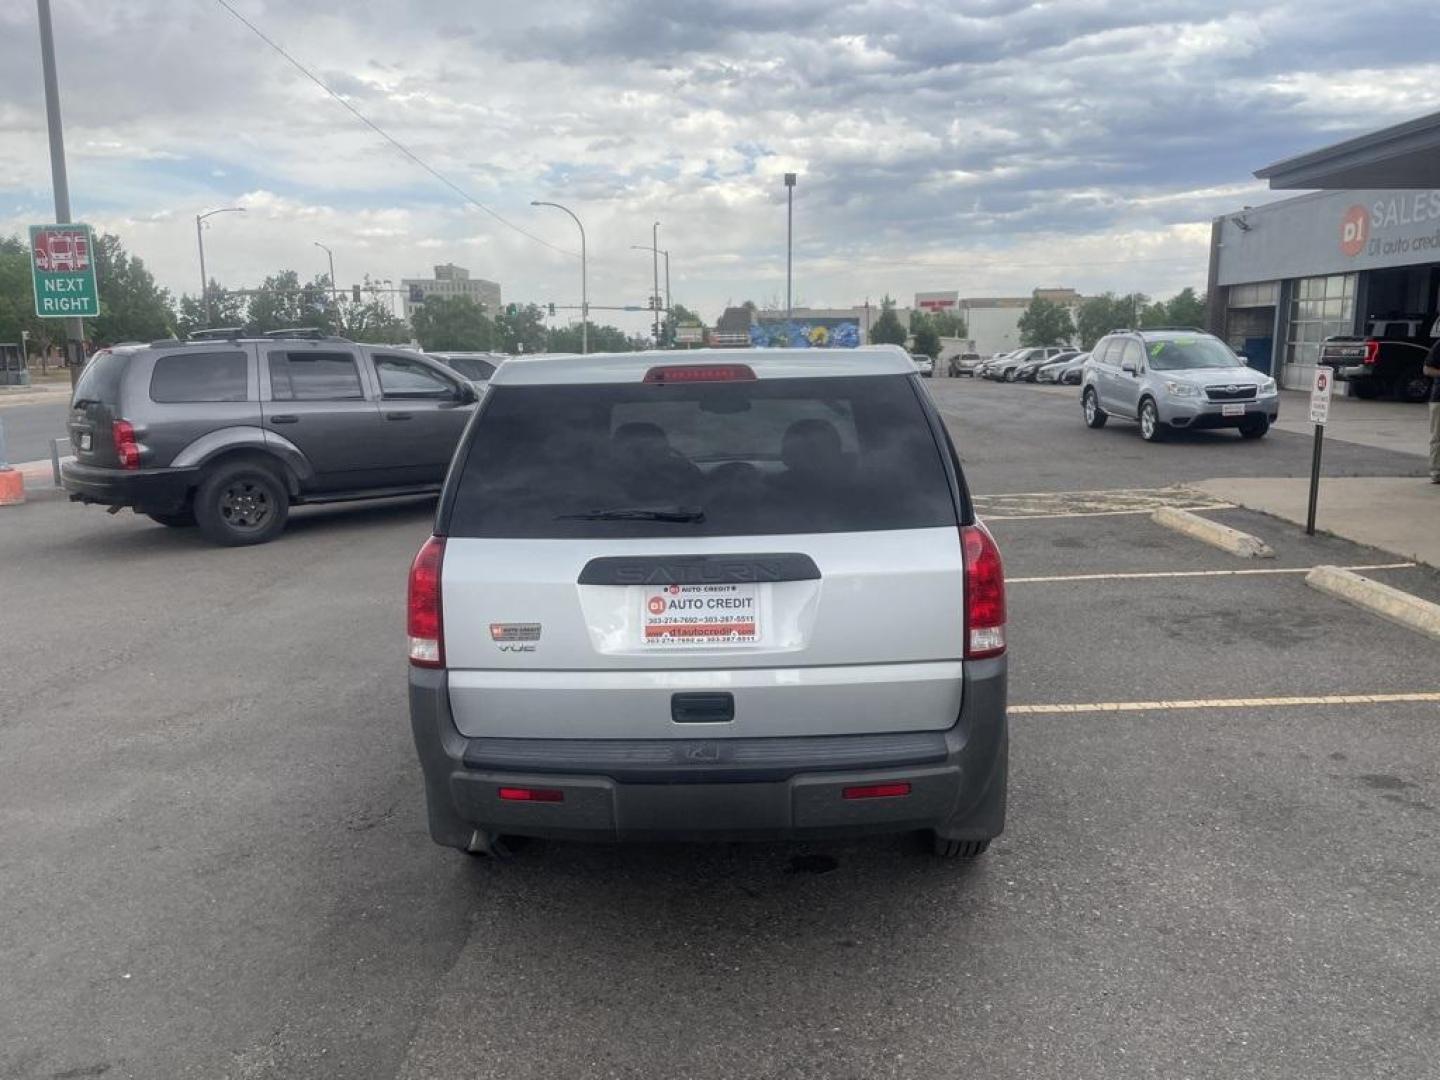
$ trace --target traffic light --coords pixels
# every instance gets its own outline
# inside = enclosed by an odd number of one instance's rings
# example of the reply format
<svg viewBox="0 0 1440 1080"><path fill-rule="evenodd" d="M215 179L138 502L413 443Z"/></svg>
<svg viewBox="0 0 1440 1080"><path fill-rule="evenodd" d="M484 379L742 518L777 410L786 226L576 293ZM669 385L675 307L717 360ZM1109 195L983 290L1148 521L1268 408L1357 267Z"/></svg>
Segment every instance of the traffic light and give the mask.
<svg viewBox="0 0 1440 1080"><path fill-rule="evenodd" d="M553 317L556 313L556 306L553 302L549 302L547 306L548 311L548 315Z"/></svg>
<svg viewBox="0 0 1440 1080"><path fill-rule="evenodd" d="M358 284L352 286L352 302L356 304L361 304L361 288Z"/></svg>

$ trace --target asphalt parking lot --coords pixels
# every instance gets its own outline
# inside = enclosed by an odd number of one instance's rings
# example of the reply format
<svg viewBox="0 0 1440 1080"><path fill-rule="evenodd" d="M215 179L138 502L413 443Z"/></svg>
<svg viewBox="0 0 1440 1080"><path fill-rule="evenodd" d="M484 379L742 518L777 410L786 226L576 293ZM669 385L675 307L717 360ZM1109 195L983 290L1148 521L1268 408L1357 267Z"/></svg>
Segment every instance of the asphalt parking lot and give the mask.
<svg viewBox="0 0 1440 1080"><path fill-rule="evenodd" d="M535 843L506 865L468 858L429 842L405 706L403 602L407 564L429 527L430 502L298 511L278 543L228 551L138 518L44 501L0 514L0 834L0 1077L1058 1077L1336 1077L1433 1075L1440 1045L1434 974L1440 970L1440 674L1435 643L1305 587L1301 569L1321 563L1349 566L1418 594L1440 599L1440 573L1210 500L1203 512L1267 539L1278 557L1256 566L1152 524L1151 506L1194 502L1174 485L1215 476L1301 476L1309 467L1309 439L1278 430L1257 444L1225 432L1191 433L1151 447L1127 424L1088 432L1072 396L1026 387L936 379L933 388L1006 559L1011 617L1012 783L1008 832L971 868L932 860L905 838L822 844L600 847ZM1326 450L1331 475L1422 475L1415 457L1338 443Z"/></svg>

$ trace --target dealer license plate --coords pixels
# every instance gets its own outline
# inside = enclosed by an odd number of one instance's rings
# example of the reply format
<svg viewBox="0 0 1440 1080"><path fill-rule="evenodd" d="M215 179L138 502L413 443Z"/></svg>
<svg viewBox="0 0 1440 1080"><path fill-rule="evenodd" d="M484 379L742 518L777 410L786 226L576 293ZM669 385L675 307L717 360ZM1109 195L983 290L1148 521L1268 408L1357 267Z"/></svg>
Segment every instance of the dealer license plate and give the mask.
<svg viewBox="0 0 1440 1080"><path fill-rule="evenodd" d="M1244 404L1222 404L1222 416L1228 417L1245 415L1246 407Z"/></svg>
<svg viewBox="0 0 1440 1080"><path fill-rule="evenodd" d="M756 584L699 584L658 586L639 589L641 644L648 647L730 647L757 644L761 639L763 586Z"/></svg>
<svg viewBox="0 0 1440 1080"><path fill-rule="evenodd" d="M78 444L78 449L82 451L90 451L92 447L92 435L89 433L83 433L79 435Z"/></svg>

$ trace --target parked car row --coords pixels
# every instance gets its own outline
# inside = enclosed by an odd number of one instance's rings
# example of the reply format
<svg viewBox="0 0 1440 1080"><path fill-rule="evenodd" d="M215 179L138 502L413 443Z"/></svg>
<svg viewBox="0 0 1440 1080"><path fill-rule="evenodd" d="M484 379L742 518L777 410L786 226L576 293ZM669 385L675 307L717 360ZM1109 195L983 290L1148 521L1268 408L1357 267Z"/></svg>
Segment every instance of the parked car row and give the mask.
<svg viewBox="0 0 1440 1080"><path fill-rule="evenodd" d="M1062 381L1079 384L1078 367L1073 368L1074 376L1063 380L1054 377L1054 373L1042 379L1042 373L1055 366L1069 364L1084 355L1080 350L1062 346L1022 348L998 355L976 365L972 372L985 378L997 381L1057 382Z"/></svg>

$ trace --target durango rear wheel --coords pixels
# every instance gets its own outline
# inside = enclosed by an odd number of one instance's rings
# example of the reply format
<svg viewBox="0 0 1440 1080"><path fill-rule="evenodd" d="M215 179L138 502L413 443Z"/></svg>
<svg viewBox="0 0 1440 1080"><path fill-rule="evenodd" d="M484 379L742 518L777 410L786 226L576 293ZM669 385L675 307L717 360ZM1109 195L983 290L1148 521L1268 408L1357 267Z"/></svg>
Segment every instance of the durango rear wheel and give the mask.
<svg viewBox="0 0 1440 1080"><path fill-rule="evenodd" d="M1097 392L1092 388L1087 388L1084 392L1082 399L1082 405L1087 426L1093 429L1103 428L1109 416L1099 407Z"/></svg>
<svg viewBox="0 0 1440 1080"><path fill-rule="evenodd" d="M289 500L285 486L273 470L255 461L238 461L219 465L204 478L195 496L194 509L197 524L204 535L213 542L227 546L242 546L268 542L282 531L288 518Z"/></svg>

